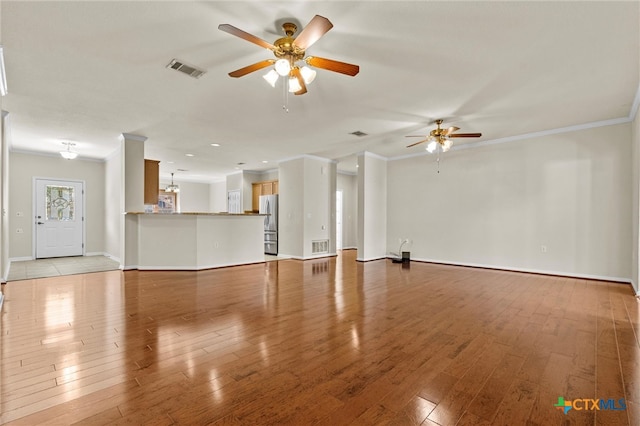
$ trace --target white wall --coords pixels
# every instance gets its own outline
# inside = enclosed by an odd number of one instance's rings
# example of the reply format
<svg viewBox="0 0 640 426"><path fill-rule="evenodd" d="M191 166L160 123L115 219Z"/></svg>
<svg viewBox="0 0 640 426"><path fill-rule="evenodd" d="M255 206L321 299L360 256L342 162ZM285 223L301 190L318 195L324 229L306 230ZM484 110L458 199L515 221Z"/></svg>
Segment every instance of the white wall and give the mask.
<svg viewBox="0 0 640 426"><path fill-rule="evenodd" d="M260 173L254 172L243 171L242 178L242 205L243 203L242 211L251 211L253 207L253 188L252 183L257 182L262 180Z"/></svg>
<svg viewBox="0 0 640 426"><path fill-rule="evenodd" d="M357 248L357 176L343 173L337 173L337 190L341 190L343 193L343 216L342 220L343 228L343 248Z"/></svg>
<svg viewBox="0 0 640 426"><path fill-rule="evenodd" d="M243 172L239 170L239 172L227 175L226 183L225 202L225 207L224 211L228 210L227 195L229 191L241 190L241 200L243 200L242 192L243 190ZM241 206L241 210L244 210L244 202L242 202L243 206Z"/></svg>
<svg viewBox="0 0 640 426"><path fill-rule="evenodd" d="M367 152L358 155L358 205L357 209L358 215L357 226L358 224L357 236L358 260L365 261L382 258L387 255L387 221L387 159Z"/></svg>
<svg viewBox="0 0 640 426"><path fill-rule="evenodd" d="M68 160L58 157L35 155L14 152L10 152L9 157L10 164L9 179L10 184L9 205L9 257L14 258L33 257L32 244L34 220L33 215L33 177L37 177L76 180L81 180L85 182L85 205L86 253L105 253L104 227L105 217L105 167L103 162L87 161L80 159ZM25 216L17 217L16 212L21 212ZM23 233L16 233L17 228L23 229Z"/></svg>
<svg viewBox="0 0 640 426"><path fill-rule="evenodd" d="M319 240L329 240L329 254L335 254L335 243L336 237L335 233L336 187L336 163L329 160L316 157L304 157L303 181L304 189L304 215L303 258L318 256L312 252L312 242Z"/></svg>
<svg viewBox="0 0 640 426"><path fill-rule="evenodd" d="M279 226L278 239L278 248L279 254L296 257L303 258L304 226L304 183L303 179L304 167L304 160L301 158L298 158L280 163L279 180L279 211L278 222Z"/></svg>
<svg viewBox="0 0 640 426"><path fill-rule="evenodd" d="M265 171L260 174L260 181L270 181L279 180L279 173L278 169L274 169L266 171Z"/></svg>
<svg viewBox="0 0 640 426"><path fill-rule="evenodd" d="M124 192L124 210L127 212L140 212L144 211L144 185L145 181L144 172L144 144L146 137L128 134L122 134L121 141L123 155L123 159L122 163L124 172L122 176Z"/></svg>
<svg viewBox="0 0 640 426"><path fill-rule="evenodd" d="M1 111L0 124L0 216L0 282L5 282L8 276L10 263L9 260L9 167L9 152L8 148L9 144L7 128L9 114L5 111ZM0 307L2 304L3 297L0 293Z"/></svg>
<svg viewBox="0 0 640 426"><path fill-rule="evenodd" d="M222 181L218 182L214 182L209 185L209 211L214 212L222 212L227 211L227 200L226 185L226 181Z"/></svg>
<svg viewBox="0 0 640 426"><path fill-rule="evenodd" d="M436 173L435 156L422 156L388 162L388 218L387 237L390 251L398 249L392 245L401 236L414 240L410 248L412 258L501 268L628 280L631 276L631 160L631 124L621 124L472 149L451 151L441 156L440 174Z"/></svg>
<svg viewBox="0 0 640 426"><path fill-rule="evenodd" d="M640 294L639 288L640 284L639 279L640 259L639 255L640 251L640 240L639 236L640 230L640 113L636 110L636 115L632 123L632 153L631 157L632 165L632 245L631 253L632 271L631 277L632 283L637 294Z"/></svg>
<svg viewBox="0 0 640 426"><path fill-rule="evenodd" d="M122 146L106 159L104 164L105 200L105 224L104 233L105 239L104 250L106 254L121 262L122 228L124 205L123 178L123 169Z"/></svg>
<svg viewBox="0 0 640 426"><path fill-rule="evenodd" d="M333 161L319 157L305 156L280 163L279 174L279 254L296 258L304 259L335 254L335 202L336 180L336 165ZM323 254L312 253L312 244L313 240L329 240L329 251Z"/></svg>
<svg viewBox="0 0 640 426"><path fill-rule="evenodd" d="M208 183L186 182L181 182L174 179L174 183L179 186L180 190L178 194L178 200L179 212L210 212L210 186ZM160 182L160 188L162 189L171 183L170 179L166 181L162 180Z"/></svg>

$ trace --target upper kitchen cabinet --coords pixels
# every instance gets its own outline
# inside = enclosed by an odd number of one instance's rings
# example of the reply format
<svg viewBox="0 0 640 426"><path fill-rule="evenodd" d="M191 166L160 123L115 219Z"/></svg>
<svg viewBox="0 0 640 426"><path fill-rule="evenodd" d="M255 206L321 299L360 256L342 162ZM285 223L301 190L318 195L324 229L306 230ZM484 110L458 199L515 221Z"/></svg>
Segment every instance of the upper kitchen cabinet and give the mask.
<svg viewBox="0 0 640 426"><path fill-rule="evenodd" d="M278 180L272 181L266 181L256 182L252 183L252 210L258 213L260 204L259 199L260 195L273 195L279 193L278 188Z"/></svg>
<svg viewBox="0 0 640 426"><path fill-rule="evenodd" d="M159 165L160 161L144 159L144 164L144 204L158 204L159 184Z"/></svg>

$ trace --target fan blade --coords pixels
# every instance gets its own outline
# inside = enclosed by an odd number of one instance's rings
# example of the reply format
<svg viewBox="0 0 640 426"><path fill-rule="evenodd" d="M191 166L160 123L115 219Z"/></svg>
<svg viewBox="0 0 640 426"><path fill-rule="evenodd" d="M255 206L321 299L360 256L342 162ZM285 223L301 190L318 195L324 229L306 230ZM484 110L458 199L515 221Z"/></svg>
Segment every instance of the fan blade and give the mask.
<svg viewBox="0 0 640 426"><path fill-rule="evenodd" d="M444 131L443 135L448 135L458 130L460 130L460 128L453 126L450 127Z"/></svg>
<svg viewBox="0 0 640 426"><path fill-rule="evenodd" d="M428 138L423 140L422 140L418 142L412 143L414 144L407 145L407 147L412 147L414 146L428 141L429 140Z"/></svg>
<svg viewBox="0 0 640 426"><path fill-rule="evenodd" d="M270 60L265 60L242 68L229 73L229 76L237 78L248 74L255 71L262 69L271 65L275 63L275 60L269 59Z"/></svg>
<svg viewBox="0 0 640 426"><path fill-rule="evenodd" d="M316 14L307 25L294 40L295 45L300 49L305 50L313 44L333 27L332 23L326 18Z"/></svg>
<svg viewBox="0 0 640 426"><path fill-rule="evenodd" d="M426 135L408 135L404 137L420 137L425 138L428 136Z"/></svg>
<svg viewBox="0 0 640 426"><path fill-rule="evenodd" d="M293 76L297 78L298 82L300 85L301 89L293 93L296 95L301 95L307 93L307 90L306 85L303 78L302 77L300 70L298 67L294 67L291 72Z"/></svg>
<svg viewBox="0 0 640 426"><path fill-rule="evenodd" d="M219 30L226 32L230 34L238 37L255 44L259 46L273 51L276 47L274 45L266 41L246 32L235 27L229 24L220 24L218 27Z"/></svg>
<svg viewBox="0 0 640 426"><path fill-rule="evenodd" d="M309 65L328 70L348 75L353 76L357 75L359 71L359 66L342 62L324 58L311 56L304 59Z"/></svg>
<svg viewBox="0 0 640 426"><path fill-rule="evenodd" d="M449 138L466 137L480 137L483 135L480 133L463 133L459 134L449 134L448 136Z"/></svg>

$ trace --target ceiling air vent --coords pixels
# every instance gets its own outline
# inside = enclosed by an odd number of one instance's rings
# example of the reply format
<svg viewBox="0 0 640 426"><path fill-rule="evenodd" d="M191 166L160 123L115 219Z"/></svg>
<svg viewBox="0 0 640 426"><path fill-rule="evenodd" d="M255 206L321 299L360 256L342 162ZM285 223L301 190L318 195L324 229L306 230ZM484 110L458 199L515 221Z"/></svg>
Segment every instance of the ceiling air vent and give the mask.
<svg viewBox="0 0 640 426"><path fill-rule="evenodd" d="M184 64L184 63L174 58L167 66L167 67L183 73L190 76L190 77L197 78L201 77L206 71L198 69L192 66Z"/></svg>
<svg viewBox="0 0 640 426"><path fill-rule="evenodd" d="M358 130L358 131L351 132L350 134L360 137L367 136L368 134Z"/></svg>

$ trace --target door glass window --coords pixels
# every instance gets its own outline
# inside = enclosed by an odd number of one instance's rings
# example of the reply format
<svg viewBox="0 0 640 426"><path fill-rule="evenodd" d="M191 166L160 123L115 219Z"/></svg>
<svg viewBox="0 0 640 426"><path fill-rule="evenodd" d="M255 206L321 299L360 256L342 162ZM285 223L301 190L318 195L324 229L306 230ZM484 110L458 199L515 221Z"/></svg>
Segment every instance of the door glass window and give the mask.
<svg viewBox="0 0 640 426"><path fill-rule="evenodd" d="M70 186L46 185L46 220L55 221L74 221L74 188Z"/></svg>

